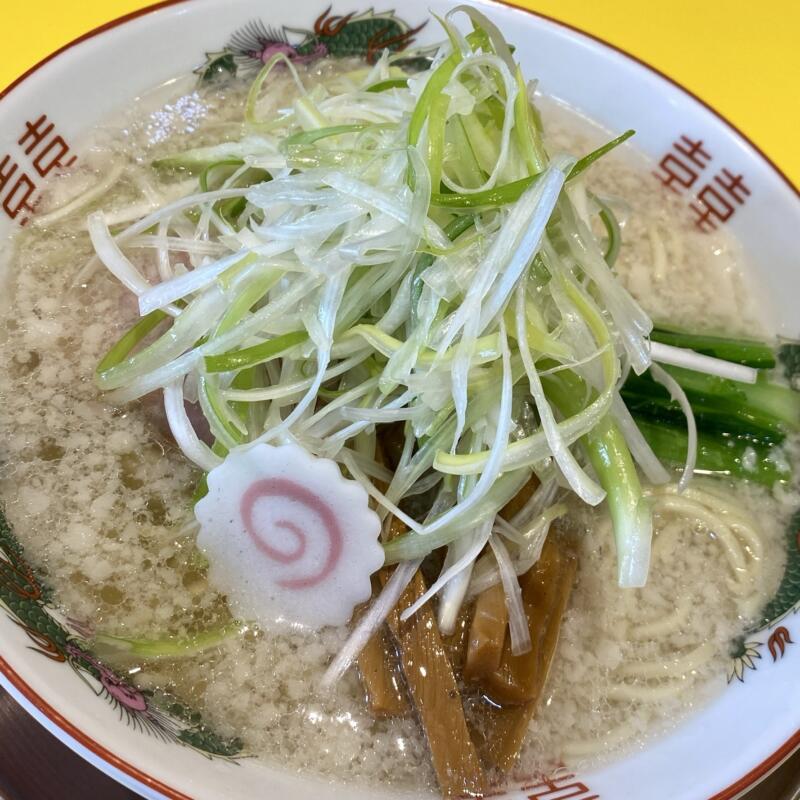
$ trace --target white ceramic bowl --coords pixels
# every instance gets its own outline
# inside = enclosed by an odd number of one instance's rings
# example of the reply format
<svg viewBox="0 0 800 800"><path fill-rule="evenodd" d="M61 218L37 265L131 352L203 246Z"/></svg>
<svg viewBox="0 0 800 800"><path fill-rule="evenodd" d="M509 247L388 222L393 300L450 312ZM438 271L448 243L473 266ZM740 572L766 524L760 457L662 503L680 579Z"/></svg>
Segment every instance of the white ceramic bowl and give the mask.
<svg viewBox="0 0 800 800"><path fill-rule="evenodd" d="M480 4L516 45L526 74L539 77L544 92L561 97L611 129L636 128L638 146L659 162L659 174L694 203L699 224L729 225L748 251L777 331L796 338L800 332L800 272L797 268L796 234L800 227L800 204L796 190L752 144L704 104L649 67L599 41L552 21L506 5ZM369 9L365 0L336 0L325 18L318 0L295 0L290 4L252 0L169 0L88 34L30 71L0 96L0 235L7 235L26 218L44 174L77 155L72 146L84 132L141 91L202 64L206 53L219 53L232 33L250 20L261 19L269 26L313 31L316 20L319 39L288 33L293 46L313 50L321 42L332 52L358 40L379 47L407 27L386 17L359 17L362 27L337 29L342 16ZM210 757L202 750L216 747L185 722L163 714L68 639L71 631L55 619L0 525L0 600L9 613L0 618L0 668L3 685L43 724L77 752L145 796L223 800L229 798L377 798L394 796L390 790L356 788L288 774L254 761ZM800 745L800 683L796 679L800 653L800 621L796 615L800 593L800 579L782 593L771 625L751 635L732 664L728 690L708 707L645 750L593 772L552 782L533 775L525 787L511 787L505 797L541 800L731 800L759 780ZM441 0L405 0L400 17L413 28L452 4ZM0 287L8 271L6 247L0 253ZM791 540L790 564L800 572L800 554ZM418 34L418 42L436 36L432 25Z"/></svg>

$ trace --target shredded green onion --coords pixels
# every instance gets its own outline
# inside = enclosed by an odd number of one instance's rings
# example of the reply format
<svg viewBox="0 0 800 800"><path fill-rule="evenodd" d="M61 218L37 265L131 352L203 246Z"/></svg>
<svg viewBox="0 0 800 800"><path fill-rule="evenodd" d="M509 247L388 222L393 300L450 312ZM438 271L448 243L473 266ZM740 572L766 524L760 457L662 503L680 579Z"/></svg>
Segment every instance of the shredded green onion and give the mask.
<svg viewBox="0 0 800 800"><path fill-rule="evenodd" d="M370 85L366 90L367 92L378 93L397 88L405 89L408 85L408 80L405 78L399 78L397 79L389 79Z"/></svg>
<svg viewBox="0 0 800 800"><path fill-rule="evenodd" d="M272 360L293 347L306 341L309 336L304 332L294 332L275 337L260 344L241 350L218 355L206 356L205 365L208 372L230 372L246 368Z"/></svg>
<svg viewBox="0 0 800 800"><path fill-rule="evenodd" d="M697 469L726 466L730 475L745 475L751 452L766 459L789 432L800 429L797 393L761 378L750 386L731 381L731 362L761 368L775 366L772 348L756 343L655 328L650 320L614 274L623 234L611 208L575 179L634 134L629 130L583 157L547 153L542 122L513 50L480 11L459 6L474 26L464 37L449 14L442 22L447 38L428 69L409 77L386 55L371 67L309 78L306 86L285 54L273 55L252 82L241 118L246 135L169 155L153 165L198 174L191 191L111 236L103 216L92 215L89 228L100 260L136 297L146 315L114 345L98 366L97 383L113 402L126 402L160 389L169 400L168 418L183 452L205 472L238 448L261 442L295 442L317 457L337 460L376 498L380 515L403 514L412 531L384 544L387 563L414 560L449 545L460 560L488 541L497 513L534 472L552 485L557 481L590 504L608 503L617 546L620 586L642 586L648 574L651 518L631 452L653 481L666 474L655 455L672 464L685 440L683 412L647 373L652 358L666 360L672 348L689 348L712 358L688 360L693 369L665 368L683 393L699 428ZM159 251L160 284L152 285L126 253L146 230ZM281 111L268 112L262 97L278 67L298 89ZM400 428L403 440L397 468L387 473L375 441ZM209 448L193 431L185 403L198 403L216 442ZM491 548L503 558L505 578L523 548L513 530L507 546ZM470 567L447 592L447 618L466 594ZM777 466L753 472L764 483L787 474ZM155 652L165 648L125 639L132 653ZM726 441L736 441L734 465L722 457ZM148 337L169 314L171 326L147 344ZM632 373L620 391L620 377L630 365ZM194 499L208 490L201 479ZM388 481L380 492L372 480Z"/></svg>
<svg viewBox="0 0 800 800"><path fill-rule="evenodd" d="M136 323L116 342L99 363L96 369L98 375L122 363L139 343L145 339L162 321L168 318L167 314L159 310L155 310L142 318Z"/></svg>
<svg viewBox="0 0 800 800"><path fill-rule="evenodd" d="M115 657L124 656L146 660L175 659L187 658L218 646L228 639L247 629L241 622L233 621L220 627L185 637L139 638L125 637L99 632L92 639L93 650L100 655Z"/></svg>

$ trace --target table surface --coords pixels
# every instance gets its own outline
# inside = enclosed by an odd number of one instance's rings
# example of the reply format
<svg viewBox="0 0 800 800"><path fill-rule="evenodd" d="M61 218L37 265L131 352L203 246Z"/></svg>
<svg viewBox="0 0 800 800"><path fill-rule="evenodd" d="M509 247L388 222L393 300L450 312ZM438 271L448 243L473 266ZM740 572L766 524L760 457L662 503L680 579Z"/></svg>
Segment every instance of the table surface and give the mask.
<svg viewBox="0 0 800 800"><path fill-rule="evenodd" d="M763 0L756 16L746 0L674 0L649 4L647 14L642 14L640 0L617 0L613 3L588 3L584 0L516 0L543 13L554 16L622 47L667 73L713 105L755 141L796 183L800 185L800 153L795 136L798 122L796 77L800 72L800 50L794 41L800 28L800 3L796 0ZM65 800L96 798L107 800L130 800L136 796L82 760L31 719L8 695L0 690L0 796L6 800ZM36 35L7 36L0 66L0 87L4 86L44 56L93 27L147 4L141 0L83 0L79 3L65 3L61 0L39 0L29 3L10 3L3 10L3 27L10 31L36 31ZM791 800L793 791L800 782L800 755L795 756L747 796L747 800ZM36 769L25 769L24 765L35 763Z"/></svg>

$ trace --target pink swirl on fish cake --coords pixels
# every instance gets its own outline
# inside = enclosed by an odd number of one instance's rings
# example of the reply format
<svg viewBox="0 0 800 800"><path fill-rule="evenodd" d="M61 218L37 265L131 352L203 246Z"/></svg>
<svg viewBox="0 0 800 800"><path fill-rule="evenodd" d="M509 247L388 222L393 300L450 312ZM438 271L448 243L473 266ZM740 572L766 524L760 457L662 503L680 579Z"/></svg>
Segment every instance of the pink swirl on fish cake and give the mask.
<svg viewBox="0 0 800 800"><path fill-rule="evenodd" d="M240 506L241 515L245 529L258 549L269 559L287 565L299 562L307 550L308 533L291 520L278 518L274 527L289 532L294 538L294 546L291 550L279 549L267 541L264 534L258 530L254 520L255 505L260 501L271 498L283 498L299 503L317 515L321 521L327 538L327 554L324 563L316 572L304 577L282 579L277 582L279 586L290 589L304 589L312 587L324 581L336 567L343 549L343 535L336 516L327 504L316 494L300 484L285 478L266 478L254 482L243 494Z"/></svg>

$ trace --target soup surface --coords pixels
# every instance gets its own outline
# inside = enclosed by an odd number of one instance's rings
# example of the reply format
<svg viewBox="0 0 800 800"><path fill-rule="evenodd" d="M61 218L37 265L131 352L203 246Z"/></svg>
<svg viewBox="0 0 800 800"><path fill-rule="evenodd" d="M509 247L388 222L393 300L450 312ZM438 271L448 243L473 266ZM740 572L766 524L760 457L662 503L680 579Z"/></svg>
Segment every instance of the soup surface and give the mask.
<svg viewBox="0 0 800 800"><path fill-rule="evenodd" d="M110 344L137 316L131 299L92 259L82 211L43 227L30 226L15 237L10 302L0 325L0 503L30 559L51 587L63 612L100 632L131 637L185 637L223 625L232 619L226 599L211 587L196 549L191 497L200 474L171 443L157 396L120 409L106 404L93 383L94 368ZM767 489L710 478L696 481L684 507L663 494L655 496L655 543L649 581L643 590L619 590L615 578L615 548L606 510L572 506L566 525L580 533L579 573L546 692L516 772L522 777L551 764L584 765L645 744L724 688L729 670L731 642L750 626L779 583L784 563L783 530L796 497L789 489ZM312 770L332 778L418 787L434 785L423 735L414 719L374 720L365 706L362 689L352 669L329 696L315 692L327 664L345 640L347 631L328 628L314 635L248 630L190 658L151 661L108 655L141 688L167 688L197 710L223 735L242 737L246 751L289 769ZM763 335L761 312L747 286L740 247L724 233L702 234L692 227L681 204L658 186L645 159L627 146L595 164L586 180L614 205L623 223L623 244L617 267L621 279L654 319L694 328ZM112 175L113 188L101 201L112 229L187 191L195 180L154 171L152 158L226 136L238 137L245 86L235 83L201 88L183 77L139 100L123 119L114 119L93 134L80 167L51 186L52 204ZM550 150L587 151L608 138L606 133L562 104L541 99ZM707 520L724 503L735 541L720 535ZM145 274L156 275L155 251L141 247L130 255ZM272 95L276 108L292 90L288 81L278 75ZM306 72L306 79L326 80L337 67L329 63Z"/></svg>

